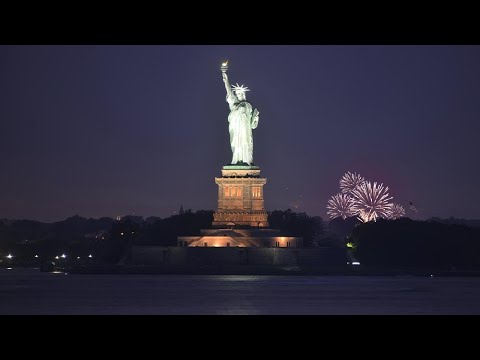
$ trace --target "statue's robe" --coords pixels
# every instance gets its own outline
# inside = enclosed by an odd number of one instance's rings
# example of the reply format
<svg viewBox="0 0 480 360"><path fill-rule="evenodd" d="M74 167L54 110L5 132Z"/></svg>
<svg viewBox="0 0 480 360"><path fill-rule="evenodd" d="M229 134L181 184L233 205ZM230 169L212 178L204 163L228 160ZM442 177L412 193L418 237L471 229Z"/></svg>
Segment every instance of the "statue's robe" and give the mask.
<svg viewBox="0 0 480 360"><path fill-rule="evenodd" d="M253 144L252 129L255 129L258 125L258 111L254 111L253 108L249 102L245 100L239 100L234 93L230 96L227 95L227 100L230 109L230 113L228 117L230 138L230 142L233 155L231 164L244 163L253 164Z"/></svg>

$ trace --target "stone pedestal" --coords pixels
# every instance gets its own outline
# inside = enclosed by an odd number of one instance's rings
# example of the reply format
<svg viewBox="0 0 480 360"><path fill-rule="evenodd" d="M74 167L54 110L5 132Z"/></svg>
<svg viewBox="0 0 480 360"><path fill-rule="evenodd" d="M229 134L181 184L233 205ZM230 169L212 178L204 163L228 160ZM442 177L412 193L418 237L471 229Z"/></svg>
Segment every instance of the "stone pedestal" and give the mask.
<svg viewBox="0 0 480 360"><path fill-rule="evenodd" d="M181 236L177 238L177 247L199 247L206 248L210 247L223 248L233 247L248 248L300 248L304 245L302 237L282 236L279 230L268 228L268 215L264 208L263 187L266 183L266 178L260 177L260 169L256 166L237 166L229 165L222 168L222 177L214 178L218 188L218 207L214 215L213 228L202 230L200 236Z"/></svg>
<svg viewBox="0 0 480 360"><path fill-rule="evenodd" d="M264 208L263 187L266 183L266 178L260 177L260 169L256 166L227 165L222 168L222 177L215 178L215 182L219 186L218 191L218 208L214 215L213 227L220 228L238 226L261 227L268 227L268 215Z"/></svg>

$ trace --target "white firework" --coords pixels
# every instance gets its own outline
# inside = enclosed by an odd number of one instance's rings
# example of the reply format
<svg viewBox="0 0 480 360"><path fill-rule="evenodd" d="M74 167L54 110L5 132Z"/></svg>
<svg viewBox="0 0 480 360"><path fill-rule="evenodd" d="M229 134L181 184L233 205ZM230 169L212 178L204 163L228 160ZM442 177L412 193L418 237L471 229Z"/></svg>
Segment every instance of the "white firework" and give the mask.
<svg viewBox="0 0 480 360"><path fill-rule="evenodd" d="M393 204L393 205L389 213L389 215L388 219L394 220L397 219L401 218L405 216L405 210L401 205L397 204Z"/></svg>
<svg viewBox="0 0 480 360"><path fill-rule="evenodd" d="M373 186L370 181L366 181L362 184L351 191L355 205L358 210L359 219L364 222L375 221L378 217L388 218L393 205L389 201L393 198L388 195L388 187L384 187L383 184L378 184L374 181Z"/></svg>
<svg viewBox="0 0 480 360"><path fill-rule="evenodd" d="M360 209L359 211L358 209L358 214L357 219L358 219L362 222L366 223L370 221L374 220L371 215L370 213L363 211L365 210Z"/></svg>
<svg viewBox="0 0 480 360"><path fill-rule="evenodd" d="M333 219L340 217L344 219L356 215L357 211L354 199L350 195L346 194L339 193L331 197L331 198L327 203L327 214Z"/></svg>
<svg viewBox="0 0 480 360"><path fill-rule="evenodd" d="M340 188L343 194L344 193L351 194L354 189L361 185L365 182L365 178L360 175L360 174L348 172L343 175L339 182L340 184Z"/></svg>

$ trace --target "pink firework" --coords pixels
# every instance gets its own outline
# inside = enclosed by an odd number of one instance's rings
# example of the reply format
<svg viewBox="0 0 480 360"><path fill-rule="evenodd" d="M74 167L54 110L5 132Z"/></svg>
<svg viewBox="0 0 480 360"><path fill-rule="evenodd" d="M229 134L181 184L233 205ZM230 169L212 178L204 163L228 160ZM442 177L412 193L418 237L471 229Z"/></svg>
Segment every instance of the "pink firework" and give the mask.
<svg viewBox="0 0 480 360"><path fill-rule="evenodd" d="M360 174L348 172L343 175L339 182L342 193L348 193L348 194L352 193L352 191L365 182L365 178L363 178Z"/></svg>
<svg viewBox="0 0 480 360"><path fill-rule="evenodd" d="M405 216L405 210L401 205L397 204L393 204L393 205L389 213L389 215L388 219L394 220L397 219L401 218Z"/></svg>
<svg viewBox="0 0 480 360"><path fill-rule="evenodd" d="M384 187L383 184L372 183L368 181L366 181L352 191L352 195L357 209L358 209L359 219L364 222L375 221L379 217L388 218L393 205L389 201L393 198L388 195L388 187Z"/></svg>
<svg viewBox="0 0 480 360"><path fill-rule="evenodd" d="M343 194L339 193L331 197L327 204L327 213L330 217L332 219L340 217L344 219L356 215L357 212L354 200L351 196L347 194Z"/></svg>

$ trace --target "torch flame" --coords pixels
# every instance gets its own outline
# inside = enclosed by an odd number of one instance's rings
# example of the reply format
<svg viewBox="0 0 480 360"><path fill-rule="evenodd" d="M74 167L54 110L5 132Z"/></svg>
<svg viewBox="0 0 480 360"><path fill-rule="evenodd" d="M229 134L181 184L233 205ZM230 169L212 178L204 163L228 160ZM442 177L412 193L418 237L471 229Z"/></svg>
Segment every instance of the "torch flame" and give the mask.
<svg viewBox="0 0 480 360"><path fill-rule="evenodd" d="M222 63L222 66L227 66L228 64L228 59L226 62Z"/></svg>

